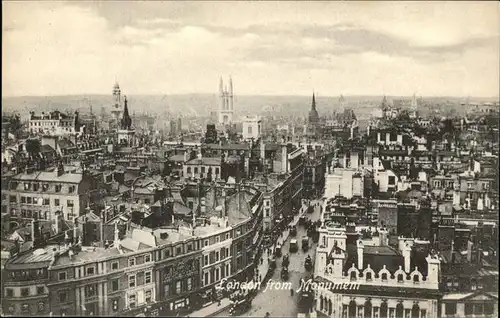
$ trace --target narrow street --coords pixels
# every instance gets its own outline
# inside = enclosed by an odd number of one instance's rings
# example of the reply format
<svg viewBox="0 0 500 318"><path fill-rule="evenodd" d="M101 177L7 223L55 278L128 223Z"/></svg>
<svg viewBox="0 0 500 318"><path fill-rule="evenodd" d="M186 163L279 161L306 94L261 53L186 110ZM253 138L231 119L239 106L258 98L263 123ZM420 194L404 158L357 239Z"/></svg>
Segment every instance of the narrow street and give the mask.
<svg viewBox="0 0 500 318"><path fill-rule="evenodd" d="M296 290L299 288L300 280L306 272L304 266L305 259L309 254L314 260L315 256L316 245L310 238L309 243L310 249L305 253L302 250L301 238L308 235L305 227L297 225L297 233L296 237L289 236L283 245L282 250L282 255L289 254L290 258L289 271L289 278L286 282L291 282L294 293L292 297L289 289L285 290L269 289L265 291L266 285L262 283L262 288L255 298L253 299L251 309L240 316L261 317L265 317L267 311L271 317L297 317L298 312L298 297ZM284 282L281 278L282 262L283 256L276 259L277 265L276 269L270 279L275 282ZM319 204L312 214L305 213L304 216L311 220L315 221L320 219L320 208ZM289 253L289 247L290 239L297 239L299 250L295 253ZM229 310L217 314L216 317L225 317L230 316ZM312 201L312 204L319 201ZM263 256L267 257L266 252Z"/></svg>

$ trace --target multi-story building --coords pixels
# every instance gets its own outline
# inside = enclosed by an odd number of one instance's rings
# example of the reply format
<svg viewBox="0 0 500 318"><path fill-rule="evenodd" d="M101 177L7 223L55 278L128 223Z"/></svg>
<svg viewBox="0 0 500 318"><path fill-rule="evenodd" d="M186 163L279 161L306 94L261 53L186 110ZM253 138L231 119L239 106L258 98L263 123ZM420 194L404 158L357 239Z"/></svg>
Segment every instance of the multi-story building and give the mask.
<svg viewBox="0 0 500 318"><path fill-rule="evenodd" d="M200 153L197 158L191 160L184 163L183 172L183 176L186 178L202 179L203 178L211 178L211 180L221 180L222 159L219 157L214 158L212 157L202 157Z"/></svg>
<svg viewBox="0 0 500 318"><path fill-rule="evenodd" d="M249 140L250 139L258 140L260 137L262 133L262 122L261 117L257 116L249 117L251 116L247 116L243 118L242 123L243 128L242 133L243 139Z"/></svg>
<svg viewBox="0 0 500 318"><path fill-rule="evenodd" d="M223 126L230 125L234 120L233 88L232 79L230 76L229 81L229 89L224 86L222 78L220 79L219 88L219 96L218 123Z"/></svg>
<svg viewBox="0 0 500 318"><path fill-rule="evenodd" d="M41 116L36 116L34 112L30 112L29 127L30 132L34 133L38 133L52 135L67 135L76 133L80 131L80 125L78 119L78 112L71 116L58 111L54 111L46 114L42 112Z"/></svg>
<svg viewBox="0 0 500 318"><path fill-rule="evenodd" d="M262 197L259 191L244 185L239 188L234 185L215 186L205 192L206 194L195 209L199 213L193 227L181 225L162 226L154 229L140 228L136 225L130 224L131 229L123 232L115 221L114 233L106 232L99 243L85 246L83 237L89 235L87 227L76 227L65 234L65 244L27 250L19 253L7 261L5 269L7 277L5 286L7 294L2 303L4 310L10 315L43 315L116 316L121 315L134 316L142 313L148 316L174 316L181 313L183 309L200 307L206 299L206 291L210 290L224 278L252 277L251 269L259 258L254 256L260 243L262 224ZM121 222L117 217L112 219Z"/></svg>
<svg viewBox="0 0 500 318"><path fill-rule="evenodd" d="M318 155L314 154L306 158L305 163L304 171L303 190L303 196L308 198L319 197L323 194L325 187L326 161L326 156L323 154L318 153Z"/></svg>
<svg viewBox="0 0 500 318"><path fill-rule="evenodd" d="M9 198L5 207L12 217L27 219L36 218L50 220L55 219L55 213L62 210L64 219L72 221L76 217L83 213L86 207L90 205L92 192L96 186L91 176L85 173L66 173L61 163L54 171L27 171L13 176L9 178L8 189L2 190L2 194Z"/></svg>
<svg viewBox="0 0 500 318"><path fill-rule="evenodd" d="M416 242L412 240L399 239L399 249L394 248L388 245L387 232L383 229L378 232L379 239L373 244L365 240L360 239L354 244L347 241L346 229L335 226L327 221L325 228L320 229L320 244L316 252L314 275L318 287L316 291L316 310L332 317L434 317L438 315L439 280L440 264L439 256L429 253L429 242Z"/></svg>

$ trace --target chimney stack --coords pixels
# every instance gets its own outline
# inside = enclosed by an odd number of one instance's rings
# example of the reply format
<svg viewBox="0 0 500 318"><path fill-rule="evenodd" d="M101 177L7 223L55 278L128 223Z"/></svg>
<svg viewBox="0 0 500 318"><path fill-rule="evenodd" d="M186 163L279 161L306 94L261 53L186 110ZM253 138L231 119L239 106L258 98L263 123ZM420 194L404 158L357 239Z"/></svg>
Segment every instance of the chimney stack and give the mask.
<svg viewBox="0 0 500 318"><path fill-rule="evenodd" d="M358 264L358 268L360 271L363 270L364 266L363 262L364 260L363 254L364 252L364 248L362 240L358 240L357 245Z"/></svg>
<svg viewBox="0 0 500 318"><path fill-rule="evenodd" d="M381 228L379 232L380 247L381 246L388 246L388 233L386 229L385 228Z"/></svg>
<svg viewBox="0 0 500 318"><path fill-rule="evenodd" d="M469 240L468 242L467 249L467 261L470 263L472 260L472 252L473 242Z"/></svg>
<svg viewBox="0 0 500 318"><path fill-rule="evenodd" d="M265 139L261 138L260 143L260 157L263 161L264 165L265 163L265 145L264 140Z"/></svg>
<svg viewBox="0 0 500 318"><path fill-rule="evenodd" d="M227 213L226 206L226 201L227 197L226 190L227 189L223 188L222 193L222 200L223 198L222 207L222 217L226 217Z"/></svg>
<svg viewBox="0 0 500 318"><path fill-rule="evenodd" d="M287 173L288 171L288 155L287 157L288 152L286 144L283 144L281 147L281 159L282 173Z"/></svg>
<svg viewBox="0 0 500 318"><path fill-rule="evenodd" d="M34 218L31 222L31 239L34 245L35 239L35 221Z"/></svg>
<svg viewBox="0 0 500 318"><path fill-rule="evenodd" d="M409 244L405 242L402 253L404 258L404 269L407 274L409 274L411 269L411 248Z"/></svg>
<svg viewBox="0 0 500 318"><path fill-rule="evenodd" d="M114 239L114 245L119 251L120 247L119 232L118 225L118 224L119 223L115 222Z"/></svg>
<svg viewBox="0 0 500 318"><path fill-rule="evenodd" d="M206 213L206 202L204 197L202 198L201 199L201 203L200 210L202 214Z"/></svg>

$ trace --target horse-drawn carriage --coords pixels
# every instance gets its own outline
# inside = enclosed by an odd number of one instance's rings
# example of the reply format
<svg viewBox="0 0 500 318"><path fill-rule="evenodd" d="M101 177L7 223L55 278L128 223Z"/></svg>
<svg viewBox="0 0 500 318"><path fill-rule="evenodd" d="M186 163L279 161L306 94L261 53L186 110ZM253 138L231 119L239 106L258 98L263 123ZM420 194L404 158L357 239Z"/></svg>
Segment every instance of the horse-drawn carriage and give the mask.
<svg viewBox="0 0 500 318"><path fill-rule="evenodd" d="M277 244L274 251L274 255L277 257L281 257L282 253L282 246L279 244Z"/></svg>
<svg viewBox="0 0 500 318"><path fill-rule="evenodd" d="M302 239L302 250L305 252L307 252L309 248L309 238L306 236L305 235Z"/></svg>
<svg viewBox="0 0 500 318"><path fill-rule="evenodd" d="M268 259L269 266L269 270L272 271L274 271L276 268L276 260L274 256L270 256Z"/></svg>
<svg viewBox="0 0 500 318"><path fill-rule="evenodd" d="M312 260L310 256L311 255L308 255L305 260L304 267L305 265L305 270L308 271L312 270Z"/></svg>
<svg viewBox="0 0 500 318"><path fill-rule="evenodd" d="M287 253L286 256L285 254L283 258L282 265L284 267L288 267L290 262L289 260L289 256Z"/></svg>
<svg viewBox="0 0 500 318"><path fill-rule="evenodd" d="M281 273L281 278L284 280L288 280L289 276L288 269L287 267L283 267Z"/></svg>

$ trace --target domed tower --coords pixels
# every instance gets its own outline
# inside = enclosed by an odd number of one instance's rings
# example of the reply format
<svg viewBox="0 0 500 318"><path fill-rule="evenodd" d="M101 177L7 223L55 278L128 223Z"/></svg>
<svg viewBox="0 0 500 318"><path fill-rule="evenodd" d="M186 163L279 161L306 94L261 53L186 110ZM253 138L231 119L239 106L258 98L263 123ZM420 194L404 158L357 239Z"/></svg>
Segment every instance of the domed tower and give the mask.
<svg viewBox="0 0 500 318"><path fill-rule="evenodd" d="M122 106L121 91L118 83L115 83L112 93L113 95L113 104L111 112L114 118L117 122L119 122L122 116L123 108Z"/></svg>

